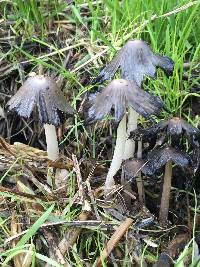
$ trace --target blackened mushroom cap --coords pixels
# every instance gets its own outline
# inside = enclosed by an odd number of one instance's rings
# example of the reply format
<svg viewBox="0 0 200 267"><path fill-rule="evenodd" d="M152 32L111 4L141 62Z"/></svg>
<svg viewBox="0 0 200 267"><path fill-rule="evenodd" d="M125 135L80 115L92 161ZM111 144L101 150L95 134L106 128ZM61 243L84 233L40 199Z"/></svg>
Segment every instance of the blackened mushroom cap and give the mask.
<svg viewBox="0 0 200 267"><path fill-rule="evenodd" d="M136 112L145 117L149 117L151 115L155 115L159 113L164 106L163 102L158 97L151 95L138 87L134 81L129 81L122 79L116 79L111 82L103 89L101 93L99 93L93 102L92 106L88 109L87 116L87 122L92 123L103 118L110 113L112 108L114 109L114 113L115 121L118 122L120 121L125 113L127 106L132 107Z"/></svg>
<svg viewBox="0 0 200 267"><path fill-rule="evenodd" d="M167 146L157 149L156 149L149 153L148 157L147 158L147 162L143 168L142 167L143 172L147 175L152 175L158 170L162 167L169 161L171 160L173 162L177 165L181 167L187 167L190 165L191 161L190 157L184 152L172 147L168 146Z"/></svg>
<svg viewBox="0 0 200 267"><path fill-rule="evenodd" d="M181 118L177 117L174 117L167 120L162 121L151 127L147 129L138 129L130 133L130 138L135 139L139 136L143 138L142 139L146 141L150 140L160 132L165 132L168 136L175 137L176 142L178 137L185 134L188 139L191 143L192 145L199 146L200 144L200 133L199 129L193 126Z"/></svg>
<svg viewBox="0 0 200 267"><path fill-rule="evenodd" d="M55 81L51 78L47 76L39 75L35 75L37 76L29 77L19 89L15 95L8 101L8 108L10 111L14 110L22 117L29 118L36 105L39 113L39 118L42 123L52 124L56 126L61 125L61 114L65 114L72 115L74 114L74 110L69 104L66 100L64 95L62 91L58 87Z"/></svg>
<svg viewBox="0 0 200 267"><path fill-rule="evenodd" d="M101 71L99 75L95 81L98 82L102 82L113 77L119 67L121 71L121 77L125 79L132 80L136 82L138 86L140 86L145 76L148 76L154 79L156 74L156 67L163 69L168 76L172 74L174 66L174 62L166 56L162 56L158 54L154 54L151 49L147 44L147 43L141 40L129 40L121 49L118 53L116 57Z"/></svg>
<svg viewBox="0 0 200 267"><path fill-rule="evenodd" d="M178 135L185 134L192 144L198 145L199 147L200 141L200 133L199 129L193 126L184 120L178 117L174 117L168 120L167 130L167 133L171 135Z"/></svg>

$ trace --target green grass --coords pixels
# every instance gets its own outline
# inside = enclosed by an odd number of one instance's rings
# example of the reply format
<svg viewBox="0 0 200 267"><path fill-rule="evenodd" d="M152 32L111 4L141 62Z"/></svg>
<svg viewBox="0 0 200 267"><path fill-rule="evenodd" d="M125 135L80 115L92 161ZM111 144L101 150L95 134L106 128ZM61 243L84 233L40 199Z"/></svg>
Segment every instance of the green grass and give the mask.
<svg viewBox="0 0 200 267"><path fill-rule="evenodd" d="M130 39L140 38L148 42L155 52L171 57L175 62L174 74L168 79L162 71L158 71L158 79L154 81L149 80L148 85L144 85L145 89L160 97L173 115L180 115L195 125L199 125L199 115L194 118L190 118L191 108L184 108L187 99L192 95L199 97L199 95L191 92L192 86L199 83L200 77L193 78L191 82L183 79L183 62L192 63L187 75L192 78L192 65L199 62L200 54L200 26L199 21L200 1L179 0L146 0L140 1L136 0L74 1L74 5L67 5L65 1L44 0L40 1L32 0L24 1L20 0L6 1L0 2L0 13L4 21L0 23L6 32L0 40L2 46L7 42L8 47L5 52L0 51L0 60L7 60L18 73L15 77L18 84L31 71L38 72L38 64L42 65L45 71L64 77L64 89L74 107L78 108L86 91L93 89L91 85L84 85L83 76L88 81L97 75L101 67L112 59L118 49ZM103 127L99 124L92 128L86 127L82 118L76 116L74 123L69 123L65 136L62 143L67 144L76 143L73 153L79 158L91 158L104 161L109 159L101 139L106 138L110 125L107 121ZM58 203L55 208L44 203L44 214L39 218L35 218L35 222L22 237L14 248L6 248L1 256L5 265L16 255L23 251L31 250L33 262L32 267L36 266L36 259L40 259L45 262L49 262L53 266L61 266L55 260L51 260L37 251L33 243L33 239L42 223L48 218L49 214L58 211L68 220L73 220L80 211L80 207L76 208L70 202L64 207ZM100 229L83 234L84 240L79 240L79 246L74 245L70 257L72 266L85 266L80 256L82 249L86 252L86 256L93 263L103 249L106 242L109 238L104 232ZM10 234L9 224L11 220L0 214L0 242L6 239ZM72 69L66 69L64 65L65 58L69 51L62 49L70 45L74 55L78 55L72 63ZM9 199L18 211L24 201L18 197L0 193L4 198ZM182 258L191 252L192 243L182 253L176 263L177 267L183 266ZM147 246L143 252L144 258L152 257L155 261L156 255L152 256L151 250ZM75 195L75 184L72 173L70 198ZM29 65L25 74L18 61L23 62L28 61ZM126 249L126 244L122 243L120 249L126 251L127 259L129 255ZM9 175L9 170L0 180ZM112 130L114 139L116 130ZM163 113L163 118L170 115ZM61 232L68 228L63 226ZM123 266L128 266L128 263L124 262ZM60 19L64 22L59 24ZM182 10L177 9L183 6ZM31 44L32 48L26 45ZM145 123L145 119L140 120ZM6 80L5 76L2 80Z"/></svg>

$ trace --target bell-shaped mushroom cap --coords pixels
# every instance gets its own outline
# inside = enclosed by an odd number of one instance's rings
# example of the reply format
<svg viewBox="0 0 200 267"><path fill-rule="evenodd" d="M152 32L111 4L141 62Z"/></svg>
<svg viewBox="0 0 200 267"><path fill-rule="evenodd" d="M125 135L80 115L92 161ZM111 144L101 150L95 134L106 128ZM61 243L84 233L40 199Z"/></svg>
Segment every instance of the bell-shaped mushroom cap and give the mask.
<svg viewBox="0 0 200 267"><path fill-rule="evenodd" d="M115 112L114 116L116 122L119 122L122 118L128 106L132 107L136 112L145 117L149 117L150 115L154 115L159 113L164 106L163 102L157 97L149 94L141 89L132 81L131 82L123 79L117 79L109 83L108 86L103 89L101 93L99 93L93 102L92 106L88 109L87 116L87 121L90 123L100 120L110 113L113 107Z"/></svg>
<svg viewBox="0 0 200 267"><path fill-rule="evenodd" d="M138 129L132 132L131 132L130 136L133 140L137 138L137 136L141 136L143 139L147 141L148 139L151 140L153 136L157 135L160 132L165 132L167 135L175 138L175 141L177 141L177 137L181 135L185 134L187 138L188 138L192 145L200 145L200 133L199 129L193 126L184 120L178 117L174 117L164 121L162 121L155 125L147 129Z"/></svg>
<svg viewBox="0 0 200 267"><path fill-rule="evenodd" d="M190 140L192 144L196 143L197 145L197 142L200 143L200 133L199 129L193 126L184 120L178 117L175 117L168 120L167 130L168 134L173 135L177 135L186 134L186 135Z"/></svg>
<svg viewBox="0 0 200 267"><path fill-rule="evenodd" d="M167 75L171 75L173 71L174 65L173 61L170 58L156 54L155 55L147 44L147 43L141 40L131 40L126 43L123 48L119 51L117 55L100 73L96 80L98 82L102 82L113 77L119 67L121 71L121 77L125 79L132 80L136 82L138 86L140 86L145 76L148 76L152 78L157 78L155 77L156 71L156 67L159 67L163 69Z"/></svg>
<svg viewBox="0 0 200 267"><path fill-rule="evenodd" d="M141 159L133 158L129 159L128 159L124 161L122 165L123 167L124 173L126 178L130 179L137 176L139 172L143 169L146 163L145 160Z"/></svg>
<svg viewBox="0 0 200 267"><path fill-rule="evenodd" d="M39 75L35 75L37 76L29 77L19 89L15 95L10 99L7 105L9 106L9 111L13 110L17 112L21 117L29 118L34 107L36 104L39 114L39 118L42 123L52 124L56 126L61 125L61 120L60 115L61 113L70 115L74 115L74 110L65 99L63 92L59 89L56 83L52 78L45 76Z"/></svg>
<svg viewBox="0 0 200 267"><path fill-rule="evenodd" d="M149 153L149 154L147 158L147 162L143 168L143 172L147 175L152 175L169 161L171 160L172 161L177 165L181 167L188 167L191 162L191 160L189 156L185 153L172 147L168 146L157 149L156 149Z"/></svg>

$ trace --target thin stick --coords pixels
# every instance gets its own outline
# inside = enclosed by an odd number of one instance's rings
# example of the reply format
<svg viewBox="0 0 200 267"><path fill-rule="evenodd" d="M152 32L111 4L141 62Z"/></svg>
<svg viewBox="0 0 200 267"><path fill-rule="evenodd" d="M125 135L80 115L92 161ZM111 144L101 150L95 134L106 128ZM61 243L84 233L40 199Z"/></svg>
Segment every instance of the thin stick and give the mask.
<svg viewBox="0 0 200 267"><path fill-rule="evenodd" d="M121 239L125 234L126 232L132 224L134 219L128 218L126 220L122 222L120 226L119 226L111 237L109 241L107 243L99 258L97 262L97 267L101 267L102 265L102 260L106 259L110 254L115 247L117 246Z"/></svg>
<svg viewBox="0 0 200 267"><path fill-rule="evenodd" d="M80 43L70 46L65 47L61 49L57 49L57 50L48 54L45 54L41 56L37 57L37 59L42 59L47 57L47 58L52 56L58 54L68 51L74 48L78 47L85 44L83 43L85 42L80 42ZM32 62L36 59L32 59L25 61L21 62L21 64L30 63L28 62Z"/></svg>
<svg viewBox="0 0 200 267"><path fill-rule="evenodd" d="M77 158L74 154L72 154L72 158L74 165L74 170L76 174L78 187L79 203L82 204L83 204L84 200L84 192L83 187L82 178L79 165Z"/></svg>

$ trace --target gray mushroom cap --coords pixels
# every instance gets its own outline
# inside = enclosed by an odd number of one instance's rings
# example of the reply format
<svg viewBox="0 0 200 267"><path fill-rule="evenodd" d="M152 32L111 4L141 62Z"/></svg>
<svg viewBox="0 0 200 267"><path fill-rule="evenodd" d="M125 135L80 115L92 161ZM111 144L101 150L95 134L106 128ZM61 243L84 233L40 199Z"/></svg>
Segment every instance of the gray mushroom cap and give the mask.
<svg viewBox="0 0 200 267"><path fill-rule="evenodd" d="M148 76L154 79L156 78L156 67L159 67L164 70L167 75L168 76L172 74L174 66L174 62L170 58L166 56L162 56L158 54L154 54L151 49L147 44L147 43L141 40L131 40L126 43L121 49L118 53L116 57L102 70L96 80L98 82L102 82L113 77L119 67L121 71L121 77L124 79L133 80L140 86L145 76Z"/></svg>
<svg viewBox="0 0 200 267"><path fill-rule="evenodd" d="M116 79L109 83L96 97L93 101L87 113L87 122L92 123L98 120L102 119L111 112L112 108L114 109L114 117L117 124L121 120L126 111L126 107L132 107L136 112L145 117L149 117L149 116L158 114L164 106L163 102L158 97L151 95L138 87L135 82L131 81L132 82L122 79Z"/></svg>
<svg viewBox="0 0 200 267"><path fill-rule="evenodd" d="M35 106L37 106L40 121L43 123L52 124L58 127L61 123L61 114L65 114L72 115L74 114L74 110L69 104L66 100L64 95L62 91L58 87L55 81L51 78L47 76L39 75L35 75L37 76L29 77L19 89L15 95L9 100L7 104L10 111L17 111L18 115L22 117L29 118Z"/></svg>

